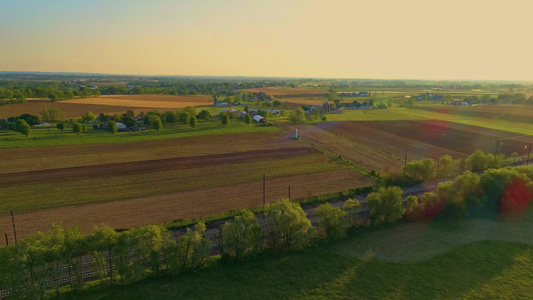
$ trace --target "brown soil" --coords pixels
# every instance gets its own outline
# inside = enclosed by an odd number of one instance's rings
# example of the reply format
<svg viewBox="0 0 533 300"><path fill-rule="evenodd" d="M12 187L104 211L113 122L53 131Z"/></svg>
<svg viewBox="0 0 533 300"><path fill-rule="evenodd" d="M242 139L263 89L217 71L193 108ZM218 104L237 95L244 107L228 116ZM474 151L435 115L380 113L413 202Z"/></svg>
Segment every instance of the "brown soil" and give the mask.
<svg viewBox="0 0 533 300"><path fill-rule="evenodd" d="M80 226L85 232L91 231L94 225L106 224L116 228L126 228L151 224L155 224L180 219L191 218L221 213L236 209L257 207L262 204L262 181L255 181L231 186L174 193L106 203L93 204L16 214L15 218L18 238L22 238L37 231L50 229L53 223L58 223L66 227ZM288 196L288 186L291 185L291 198L301 198L310 196L347 190L355 187L369 184L369 180L354 171L347 170L285 177L266 180L266 202L271 203ZM2 215L0 219L0 230L8 233L9 239L13 240L11 220L10 215Z"/></svg>

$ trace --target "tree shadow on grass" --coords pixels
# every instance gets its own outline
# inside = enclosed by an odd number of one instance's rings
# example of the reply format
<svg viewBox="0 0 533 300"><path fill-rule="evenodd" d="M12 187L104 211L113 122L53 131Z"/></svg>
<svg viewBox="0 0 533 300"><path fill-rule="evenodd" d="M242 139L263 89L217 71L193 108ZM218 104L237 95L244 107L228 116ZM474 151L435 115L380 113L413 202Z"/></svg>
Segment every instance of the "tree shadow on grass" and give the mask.
<svg viewBox="0 0 533 300"><path fill-rule="evenodd" d="M410 264L388 263L375 260L362 266L347 287L346 296L350 295L356 298L379 299L389 299L393 298L412 299L460 298L466 293L472 291L500 275L515 262L516 257L526 251L530 251L531 247L523 244L494 241L483 241L462 246L444 254L423 262ZM512 281L513 277L506 279Z"/></svg>

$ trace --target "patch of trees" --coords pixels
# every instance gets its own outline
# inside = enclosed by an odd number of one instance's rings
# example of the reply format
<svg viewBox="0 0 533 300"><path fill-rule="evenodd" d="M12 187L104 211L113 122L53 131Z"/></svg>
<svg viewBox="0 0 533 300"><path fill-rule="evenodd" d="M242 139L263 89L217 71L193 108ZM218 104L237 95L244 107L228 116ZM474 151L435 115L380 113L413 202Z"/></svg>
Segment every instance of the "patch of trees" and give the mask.
<svg viewBox="0 0 533 300"><path fill-rule="evenodd" d="M503 154L497 154L485 153L481 150L477 150L465 159L454 159L449 155L443 155L436 161L430 158L419 160L414 160L406 163L399 172L392 171L382 175L382 178L385 185L393 185L408 186L437 178L444 178L458 175L467 170L474 172L479 172L488 169L495 168L499 168L503 166L518 162L518 154L514 153L508 158Z"/></svg>
<svg viewBox="0 0 533 300"><path fill-rule="evenodd" d="M10 289L12 298L44 299L45 289L53 289L59 297L60 278L67 274L71 279L69 285L74 294L81 292L84 286L83 267L88 255L92 255L92 264L96 275L104 284L111 285L118 283L124 284L139 280L152 274L159 275L164 273L175 274L202 266L206 258L211 255L211 244L209 239L202 234L206 230L204 223L199 223L177 240L172 239L171 233L163 226L149 225L122 232L118 232L107 226L95 227L92 233L86 235L77 227L64 230L60 225L54 225L52 231L44 233L39 232L26 238L15 245L0 247L0 290Z"/></svg>
<svg viewBox="0 0 533 300"><path fill-rule="evenodd" d="M410 196L406 199L404 218L408 221L432 219L436 217L442 218L455 219L470 217L502 216L514 219L518 219L523 216L533 197L533 167L521 166L486 170L480 175L467 170L452 180L440 183L437 188L435 193L428 192L420 197Z"/></svg>
<svg viewBox="0 0 533 300"><path fill-rule="evenodd" d="M396 186L383 187L367 196L369 223L363 222L359 201L349 199L340 207L328 203L319 205L314 212L318 219L318 226L314 227L299 204L285 199L264 207L264 213L268 223L264 228L260 226L255 214L247 210L240 211L236 216L221 227L218 241L222 255L222 261L233 260L237 261L257 255L265 250L276 251L301 250L321 240L335 240L344 238L351 228L366 226L383 226L405 221L427 220L437 218L456 219L470 217L502 215L513 218L521 218L533 198L533 167L520 166L487 170L479 175L468 170L450 181L439 184L435 193L428 192L420 197L410 195L402 202L402 190ZM56 224L50 232L39 232L26 238L15 245L0 247L0 290L10 289L14 298L43 298L46 289L53 289L59 298L60 279L66 272L71 279L69 284L73 294L81 292L85 284L82 271L90 254L96 275L104 285L128 284L150 276L166 275L178 275L183 272L204 266L211 253L211 240L204 235L206 228L203 222L189 228L178 238L173 238L171 232L161 226L151 225L118 232L107 226L95 227L92 233L84 235L79 228L64 229Z"/></svg>

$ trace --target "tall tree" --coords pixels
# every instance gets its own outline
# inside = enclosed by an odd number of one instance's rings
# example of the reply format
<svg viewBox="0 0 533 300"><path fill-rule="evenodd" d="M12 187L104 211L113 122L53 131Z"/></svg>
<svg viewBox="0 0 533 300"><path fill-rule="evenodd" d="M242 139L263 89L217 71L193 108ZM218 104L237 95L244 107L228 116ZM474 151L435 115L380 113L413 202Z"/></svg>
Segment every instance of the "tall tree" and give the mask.
<svg viewBox="0 0 533 300"><path fill-rule="evenodd" d="M78 136L82 131L83 133L83 129L82 124L78 123L79 122L74 122L73 125L73 133L76 133Z"/></svg>
<svg viewBox="0 0 533 300"><path fill-rule="evenodd" d="M367 198L367 204L370 215L370 219L373 224L389 224L398 221L402 216L403 210L401 198L403 192L401 188L394 186L389 187L382 187L376 192L369 194Z"/></svg>
<svg viewBox="0 0 533 300"><path fill-rule="evenodd" d="M259 224L254 214L248 210L244 210L234 218L233 222L226 222L222 228L223 247L224 252L234 256L238 260L240 259L248 253L256 251L261 248L262 236L262 228Z"/></svg>
<svg viewBox="0 0 533 300"><path fill-rule="evenodd" d="M314 233L314 229L306 214L298 203L291 202L286 199L276 203L267 205L265 209L265 214L269 220L270 244L273 249L282 249L286 250L291 249L303 249L309 244L310 240Z"/></svg>

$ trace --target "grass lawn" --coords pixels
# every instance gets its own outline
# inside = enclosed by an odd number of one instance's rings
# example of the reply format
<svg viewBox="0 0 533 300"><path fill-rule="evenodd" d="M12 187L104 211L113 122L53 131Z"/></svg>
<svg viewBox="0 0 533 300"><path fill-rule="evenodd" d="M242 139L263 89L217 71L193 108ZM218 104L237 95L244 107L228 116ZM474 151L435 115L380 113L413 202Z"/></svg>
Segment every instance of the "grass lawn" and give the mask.
<svg viewBox="0 0 533 300"><path fill-rule="evenodd" d="M305 299L432 299L529 298L533 292L533 246L515 242L491 241L479 241L463 245L441 254L421 261L400 263L384 261L370 251L358 257L352 254L346 246L364 243L364 239L356 236L344 242L318 246L303 252L292 253L285 255L265 255L255 260L238 264L214 264L208 268L176 277L168 277L148 279L129 286L117 286L107 289L95 288L78 299L128 299L140 297L144 299ZM397 240L390 239L388 244L384 239L379 242L400 247ZM431 243L418 251L423 252L432 247L441 247L436 243ZM456 232L455 237L460 240L462 236L461 232ZM388 229L392 235L397 229Z"/></svg>
<svg viewBox="0 0 533 300"><path fill-rule="evenodd" d="M74 134L71 127L62 131L55 128L33 128L31 133L28 138L21 134L13 131L4 130L0 130L0 148L10 148L33 147L47 146L70 145L93 144L116 143L162 139L186 137L193 136L237 133L252 132L266 133L271 132L277 132L280 130L272 126L247 125L241 120L231 120L230 125L223 127L218 119L213 119L208 121L199 120L197 128L191 128L186 125L175 124L165 124L164 129L160 131L148 130L144 134L137 132L131 134L127 132L119 132L115 134L102 130L95 130L88 126L87 131L79 135Z"/></svg>

